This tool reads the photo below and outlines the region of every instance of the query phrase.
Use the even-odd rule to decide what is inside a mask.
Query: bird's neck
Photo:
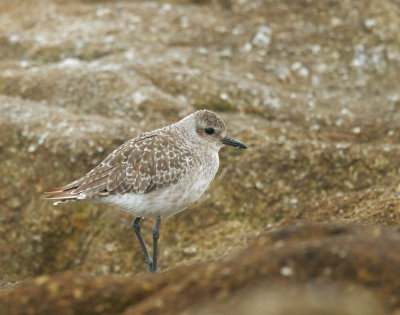
[[[192,130],[193,129],[193,125],[195,124],[193,115],[189,115],[183,119],[173,124],[166,127],[167,128],[175,133],[179,137],[181,141],[187,142],[194,143],[194,137],[193,133],[196,131]]]

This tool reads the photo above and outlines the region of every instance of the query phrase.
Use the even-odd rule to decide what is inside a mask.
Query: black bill
[[[247,147],[242,143],[234,139],[227,137],[226,137],[222,139],[222,143],[226,145],[229,145],[237,148],[241,148],[246,149]]]

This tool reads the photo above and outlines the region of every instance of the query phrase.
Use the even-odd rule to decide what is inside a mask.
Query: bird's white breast
[[[187,173],[177,184],[168,186],[160,190],[155,190],[148,193],[141,194],[127,193],[119,195],[112,195],[102,198],[102,201],[112,204],[121,208],[131,214],[143,217],[153,217],[160,215],[165,218],[180,212],[198,200],[207,188],[215,176],[218,169],[219,163],[218,153],[215,152],[210,156],[210,160],[205,163],[201,163]]]

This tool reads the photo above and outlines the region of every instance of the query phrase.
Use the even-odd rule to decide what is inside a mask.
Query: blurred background
[[[0,287],[0,301],[18,313],[20,290],[40,301],[48,296],[39,290],[54,276],[67,293],[85,299],[85,294],[69,283],[77,275],[101,302],[108,294],[96,279],[122,290],[116,276],[128,277],[136,285],[147,278],[142,253],[131,227],[133,217],[111,207],[81,203],[54,206],[42,198],[42,191],[71,182],[95,166],[118,145],[144,131],[170,124],[199,109],[206,108],[218,112],[228,124],[228,134],[249,146],[245,152],[225,147],[221,152],[221,166],[216,178],[203,197],[186,211],[162,222],[160,269],[169,270],[156,280],[148,282],[150,289],[137,293],[147,297],[148,305],[132,299],[122,305],[98,308],[109,313],[149,311],[203,313],[252,312],[256,314],[291,314],[295,311],[314,314],[380,314],[400,311],[400,250],[398,246],[400,171],[400,1],[396,0],[194,0],[190,1],[0,0]],[[150,242],[153,222],[146,220],[143,225],[144,238]],[[189,286],[187,277],[194,274],[204,275]],[[165,283],[181,283],[181,290],[173,289]],[[122,282],[127,297],[131,282]],[[168,290],[172,291],[178,302],[174,303]],[[165,287],[164,297],[155,293]],[[277,293],[292,294],[290,299]]]

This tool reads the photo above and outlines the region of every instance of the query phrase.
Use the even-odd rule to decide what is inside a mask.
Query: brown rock
[[[318,312],[333,314],[371,314],[382,313],[400,305],[398,292],[400,288],[399,273],[400,252],[397,245],[400,240],[400,234],[396,230],[375,226],[333,225],[312,224],[295,226],[263,234],[252,242],[248,248],[231,257],[218,261],[176,268],[157,275],[146,275],[131,277],[97,277],[69,272],[52,276],[42,276],[26,282],[17,287],[0,292],[1,311],[10,314],[28,313],[33,314],[51,313],[70,314],[81,312],[86,314],[107,313],[141,314],[146,313],[174,314],[185,310],[187,314],[228,310],[238,314],[241,309],[249,310],[251,314],[260,314],[261,309],[270,309],[270,314],[289,314],[290,310],[297,308],[299,314],[318,314]],[[252,310],[249,303],[253,303],[256,307]],[[264,293],[262,301],[260,295]]]
[[[400,25],[398,1],[302,1],[237,1],[221,0],[199,1],[103,1],[89,0],[63,1],[32,0],[28,1],[0,1],[0,259],[1,288],[17,280],[20,286],[10,291],[10,310],[20,310],[17,305],[36,305],[49,293],[44,307],[49,309],[76,299],[84,301],[74,310],[121,312],[153,309],[156,305],[167,311],[209,312],[198,296],[221,298],[209,309],[225,313],[245,309],[250,294],[257,305],[260,292],[266,292],[271,309],[286,310],[293,306],[311,313],[310,306],[300,301],[316,299],[317,291],[327,292],[321,299],[329,309],[332,295],[342,302],[335,311],[345,313],[348,300],[353,312],[366,313],[362,306],[372,309],[397,307],[396,282],[385,273],[385,267],[395,275],[395,243],[388,240],[397,233],[382,227],[399,225],[400,114],[399,105],[400,50],[398,43]],[[202,199],[183,213],[163,222],[161,233],[161,269],[176,268],[154,280],[141,274],[132,280],[113,277],[143,273],[145,267],[140,249],[131,230],[132,217],[110,207],[79,203],[57,207],[42,199],[42,192],[51,187],[67,183],[92,168],[119,144],[143,131],[159,127],[177,120],[198,108],[208,108],[218,111],[227,121],[230,134],[248,144],[247,152],[222,149],[220,172]],[[326,227],[295,230],[299,240],[274,252],[272,234],[260,238],[266,245],[258,244],[269,256],[249,254],[261,267],[243,271],[241,256],[231,256],[247,247],[247,240],[265,231],[295,225],[300,221],[355,223],[375,225],[384,235],[372,240],[373,228],[343,227],[345,232],[328,237]],[[285,309],[279,297],[288,287],[293,289],[293,303]],[[142,278],[158,296],[140,290]],[[276,246],[286,245],[285,235],[277,233]],[[151,222],[144,222],[145,240],[151,235]],[[167,297],[180,297],[169,311]],[[38,276],[50,277],[29,283],[23,279]],[[215,263],[227,255],[227,269]],[[310,280],[322,276],[327,283],[316,282],[309,286]],[[118,303],[119,284],[123,290],[124,302]],[[91,304],[87,292],[98,298],[96,305]],[[25,292],[21,303],[12,292]],[[324,251],[321,244],[335,251],[336,256]],[[97,287],[105,283],[111,287],[110,292]],[[45,281],[59,280],[45,289]],[[114,275],[108,279],[88,275]],[[73,287],[81,279],[86,287]],[[356,295],[364,296],[359,303],[353,300]],[[176,282],[175,293],[167,283]],[[377,240],[382,241],[382,248],[377,248]],[[323,239],[311,238],[311,232]],[[201,273],[208,275],[202,283]],[[234,291],[224,290],[226,285]]]

